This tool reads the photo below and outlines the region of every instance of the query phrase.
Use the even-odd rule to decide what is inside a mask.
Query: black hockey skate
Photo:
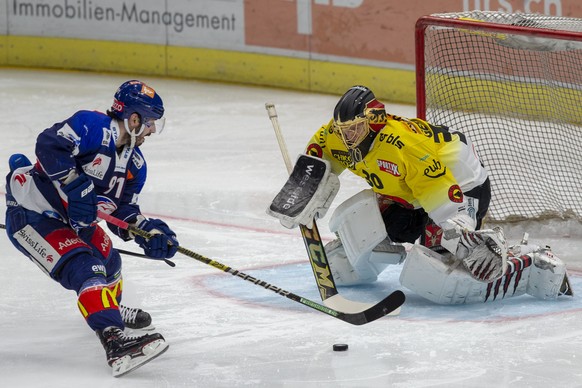
[[[132,329],[149,330],[153,330],[154,326],[151,324],[152,320],[150,314],[138,308],[131,308],[123,305],[119,305],[119,310],[124,324],[127,328]]]
[[[112,368],[114,377],[120,377],[141,366],[165,352],[169,347],[162,335],[158,333],[146,334],[139,336],[128,336],[120,328],[111,326],[101,331],[96,332],[105,349],[108,363]]]

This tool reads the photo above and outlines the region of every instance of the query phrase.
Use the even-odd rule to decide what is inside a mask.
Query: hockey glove
[[[97,215],[97,197],[92,180],[84,174],[82,174],[69,183],[62,187],[62,191],[67,195],[68,207],[67,209],[70,223],[74,228],[80,228],[87,227],[96,221]]]
[[[475,279],[485,282],[491,282],[501,277],[505,272],[507,268],[507,246],[502,228],[498,228],[474,231],[467,227],[459,218],[454,218],[447,221],[443,227],[444,233],[441,242],[443,246],[461,260],[464,266]]]
[[[154,235],[148,239],[138,235],[135,235],[135,240],[147,256],[156,259],[164,259],[173,257],[177,251],[179,244],[175,234],[166,223],[159,219],[147,219],[143,218],[137,225],[138,228]]]

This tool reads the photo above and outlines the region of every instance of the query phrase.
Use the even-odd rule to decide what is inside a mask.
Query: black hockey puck
[[[346,344],[334,344],[333,346],[333,350],[336,351],[344,351],[348,350],[348,345]]]

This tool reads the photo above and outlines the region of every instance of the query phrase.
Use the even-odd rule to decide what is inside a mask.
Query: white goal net
[[[556,217],[582,219],[582,19],[480,11],[462,13],[436,14],[419,19],[416,28],[416,42],[417,102],[418,116],[432,123],[446,125],[469,135],[490,173],[493,197],[488,216],[492,221],[507,221]]]

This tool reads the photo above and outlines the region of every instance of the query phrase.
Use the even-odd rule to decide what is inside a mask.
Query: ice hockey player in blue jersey
[[[148,257],[161,260],[173,257],[179,244],[174,233],[164,221],[157,219],[148,219],[141,214],[137,199],[146,181],[147,165],[139,146],[153,133],[161,133],[165,122],[163,101],[153,88],[137,80],[124,82],[116,91],[111,109],[104,113],[83,110],[41,132],[36,141],[36,161],[33,165],[25,155],[17,154],[10,158],[6,189],[6,231],[12,243],[44,272],[63,287],[76,292],[78,306],[89,327],[96,332],[105,349],[108,363],[113,369],[113,376],[120,376],[140,366],[163,353],[169,347],[162,335],[156,332],[139,330],[129,334],[125,329],[151,329],[151,316],[141,309],[126,307],[120,304],[122,292],[121,258],[104,229],[99,226],[98,212],[106,213],[153,234],[152,238],[146,239],[109,224],[110,230],[125,241],[134,239]]]

